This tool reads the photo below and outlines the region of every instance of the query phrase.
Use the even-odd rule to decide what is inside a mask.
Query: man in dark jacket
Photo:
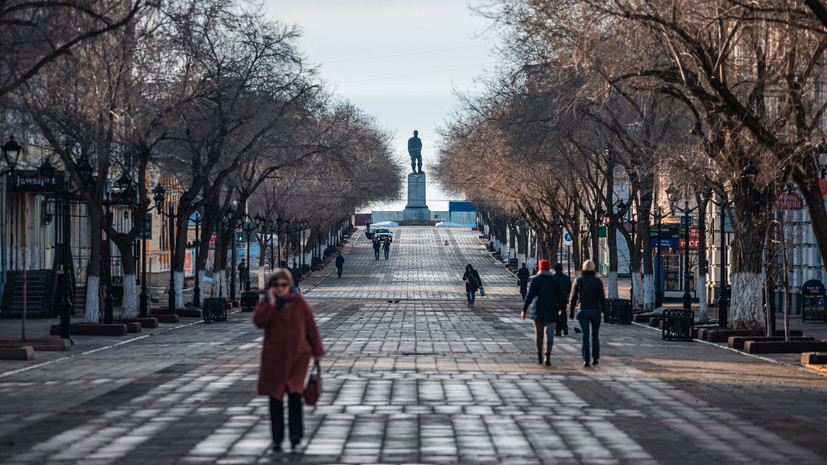
[[[525,300],[527,294],[527,290],[530,274],[527,268],[525,263],[523,261],[522,266],[517,272],[518,282],[518,287],[519,285],[521,295],[523,300]]]
[[[391,244],[389,238],[385,238],[383,245],[384,255],[385,260],[389,260],[389,253]]]
[[[557,281],[563,296],[564,302],[568,303],[572,284],[570,277],[563,273],[563,267],[561,263],[557,263],[554,267],[555,272],[554,277]],[[556,328],[556,336],[561,336],[561,331],[564,335],[568,335],[569,329],[568,329],[565,305],[559,313]]]
[[[540,260],[540,271],[531,281],[520,318],[525,319],[528,306],[535,300],[530,318],[534,320],[535,340],[537,351],[538,363],[543,363],[543,345],[544,337],[547,341],[545,353],[545,366],[551,366],[550,355],[553,345],[553,340],[558,314],[561,309],[565,310],[566,304],[557,280],[553,276],[550,271],[551,266],[549,260]]]
[[[342,275],[342,268],[345,261],[344,257],[341,254],[341,252],[339,252],[336,258],[335,262],[336,268],[338,275],[339,279]]]
[[[298,292],[299,284],[299,280],[301,279],[301,275],[300,270],[296,267],[290,268],[286,260],[282,260],[280,263],[280,267],[286,269],[291,273],[294,283],[295,288]]]
[[[380,256],[380,252],[382,245],[378,238],[374,238],[373,243],[373,247],[375,255],[375,260],[379,260]]]

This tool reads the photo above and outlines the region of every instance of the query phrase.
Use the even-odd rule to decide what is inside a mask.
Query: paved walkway
[[[315,309],[329,355],[324,364],[325,391],[318,405],[305,411],[307,441],[297,454],[271,454],[267,400],[254,396],[261,334],[249,323],[249,314],[234,314],[223,324],[170,327],[142,338],[122,339],[119,346],[103,345],[68,359],[24,362],[0,361],[0,464],[62,464],[441,463],[574,464],[783,463],[822,464],[827,460],[827,378],[809,371],[772,363],[700,343],[663,342],[657,332],[638,326],[601,326],[603,353],[599,367],[582,368],[575,333],[557,340],[551,369],[535,363],[529,323],[518,319],[519,309],[507,272],[490,261],[471,231],[400,228],[391,261],[376,264],[363,239],[346,251],[345,278],[327,277],[307,295]],[[462,288],[456,265],[466,261],[474,262],[495,299],[482,298],[473,311],[457,300]],[[437,275],[418,284],[407,267]],[[406,239],[422,241],[433,237],[429,247],[404,243]],[[434,246],[443,236],[451,238],[457,246]]]

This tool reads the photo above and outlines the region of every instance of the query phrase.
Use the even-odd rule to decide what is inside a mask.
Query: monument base
[[[431,221],[431,213],[426,203],[426,179],[425,174],[416,173],[408,175],[408,203],[402,213],[402,221],[409,224],[413,222],[422,223]]]
[[[402,221],[407,223],[414,222],[432,222],[430,209],[426,206],[427,207],[415,207],[407,206],[402,213]]]

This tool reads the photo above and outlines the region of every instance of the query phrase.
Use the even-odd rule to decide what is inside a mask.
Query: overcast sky
[[[490,52],[493,41],[491,34],[486,33],[488,21],[472,13],[467,0],[264,0],[265,13],[269,18],[300,26],[303,33],[299,46],[312,63],[319,65],[321,78],[327,82],[336,95],[349,100],[376,118],[378,123],[393,133],[397,155],[410,170],[406,142],[415,128],[423,142],[423,169],[427,177],[429,166],[435,161],[437,138],[435,130],[458,105],[453,90],[466,92],[475,90],[475,78],[494,65],[495,61]],[[431,210],[447,210],[447,197],[429,177],[428,203]],[[402,210],[406,201],[377,207],[381,209]]]

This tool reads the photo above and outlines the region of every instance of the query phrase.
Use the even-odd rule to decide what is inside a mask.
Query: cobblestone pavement
[[[705,344],[661,341],[659,333],[640,326],[601,326],[602,356],[599,367],[582,368],[575,334],[555,340],[552,368],[536,365],[529,322],[522,321],[506,272],[490,263],[470,231],[436,231],[457,241],[451,253],[436,247],[407,247],[402,238],[428,237],[428,228],[398,230],[396,250],[411,252],[387,264],[400,273],[384,277],[373,259],[363,260],[360,241],[348,252],[344,278],[327,277],[310,294],[329,355],[324,362],[324,392],[316,408],[305,408],[306,443],[297,453],[271,454],[267,400],[255,396],[260,338],[246,314],[233,314],[228,322],[214,325],[192,324],[46,363],[0,362],[0,464],[64,464],[451,463],[565,464],[780,463],[821,464],[827,460],[827,378],[814,373],[742,355]],[[454,263],[476,262],[497,300],[480,299],[476,309],[440,296],[456,297]],[[452,280],[425,278],[422,284],[406,274],[405,263]],[[451,271],[442,271],[445,259],[452,264]],[[387,279],[380,289],[373,280]]]

